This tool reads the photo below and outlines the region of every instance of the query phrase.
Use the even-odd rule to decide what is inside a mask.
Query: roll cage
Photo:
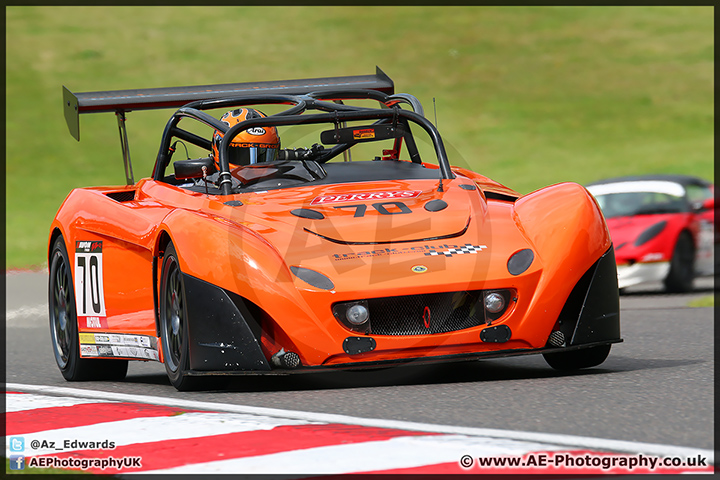
[[[205,101],[193,102],[178,109],[168,122],[165,128],[153,175],[154,180],[162,180],[173,155],[171,144],[174,138],[185,140],[207,150],[211,149],[210,140],[180,128],[178,124],[182,118],[192,118],[223,133],[223,139],[219,147],[220,187],[223,195],[231,194],[230,166],[227,158],[231,140],[242,131],[256,126],[269,127],[330,123],[339,133],[341,124],[350,121],[362,121],[375,120],[374,125],[387,125],[390,132],[397,132],[398,137],[405,140],[411,160],[416,163],[421,163],[414,139],[410,131],[410,122],[417,124],[426,131],[432,140],[440,169],[440,179],[454,179],[439,131],[422,115],[422,106],[416,98],[408,94],[388,95],[381,92],[369,90],[313,92],[300,96],[278,95],[257,95]],[[231,108],[260,104],[283,104],[292,105],[289,109],[267,117],[250,119],[230,127],[203,111],[208,109]],[[360,141],[351,141],[337,144],[313,159],[319,163],[324,163],[355,145]],[[351,99],[376,99],[384,108],[370,108],[345,105],[341,101]],[[401,110],[399,103],[408,103],[414,111]],[[323,113],[301,115],[305,112],[315,110]]]

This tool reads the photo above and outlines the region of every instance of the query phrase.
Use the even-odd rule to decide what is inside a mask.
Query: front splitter
[[[394,366],[425,365],[470,361],[483,359],[508,357],[528,355],[565,352],[598,346],[624,342],[623,339],[612,340],[565,347],[532,349],[518,349],[487,352],[479,352],[431,357],[422,357],[366,362],[357,362],[324,366],[302,367],[294,369],[283,369],[279,368],[268,371],[234,370],[222,371],[202,371],[190,370],[185,373],[190,376],[244,376],[267,375],[286,375],[306,373],[325,373],[343,371],[352,371]]]

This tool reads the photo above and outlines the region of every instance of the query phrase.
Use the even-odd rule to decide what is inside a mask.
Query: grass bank
[[[685,173],[713,178],[714,129],[714,28],[712,7],[98,7],[11,6],[6,8],[6,162],[7,267],[23,267],[44,263],[49,223],[68,192],[76,187],[125,183],[115,115],[83,115],[80,144],[68,134],[61,107],[61,85],[77,92],[368,74],[378,65],[395,80],[396,90],[412,93],[422,101],[430,118],[434,98],[437,106],[437,122],[454,164],[468,166],[524,193],[562,180],[584,183],[609,176],[646,173]],[[150,175],[168,110],[128,114],[129,145],[137,179]]]

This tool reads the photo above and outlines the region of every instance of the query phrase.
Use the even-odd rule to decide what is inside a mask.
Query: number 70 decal
[[[405,203],[398,201],[391,201],[389,202],[372,203],[372,207],[381,214],[386,215],[407,214],[413,212]],[[364,217],[368,205],[362,204],[357,204],[355,205],[346,205],[333,207],[336,209],[345,209],[354,208],[355,210],[354,217]],[[385,206],[392,206],[397,208],[400,210],[388,210]]]
[[[77,311],[77,316],[105,316],[105,308],[103,282],[102,241],[77,241],[75,255],[75,291]]]

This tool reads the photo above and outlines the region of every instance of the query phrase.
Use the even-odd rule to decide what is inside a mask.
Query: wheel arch
[[[254,305],[238,295],[183,271],[178,246],[168,232],[164,231],[157,239],[153,265],[155,316],[155,327],[162,342],[168,330],[160,324],[166,321],[160,304],[162,299],[165,270],[165,257],[168,246],[172,243],[174,260],[180,273],[184,308],[184,326],[187,330],[187,363],[189,370],[195,371],[242,370],[270,370],[270,364],[263,354],[261,346],[261,326],[259,316],[251,311]],[[165,363],[164,355],[165,349],[161,348],[161,361]]]
[[[582,278],[612,247],[609,231],[596,201],[585,188],[578,184],[567,182],[550,186],[525,195],[515,202],[513,215],[519,228],[533,246],[534,252],[543,266],[543,274],[538,283],[530,308],[544,312],[549,317],[558,318],[564,305],[551,300],[555,298],[569,299],[575,286]],[[548,321],[547,328],[539,329],[537,336],[533,340],[537,346],[544,346],[554,325]]]
[[[160,229],[156,239],[153,251],[152,270],[153,298],[153,309],[156,332],[156,336],[160,337],[160,325],[158,296],[159,292],[159,283],[158,270],[168,244],[172,241],[171,237],[168,231],[164,229]],[[164,359],[160,348],[160,361],[164,363]]]
[[[51,259],[52,252],[53,246],[58,237],[63,236],[61,237],[66,238],[59,226],[54,226],[51,230],[49,237],[48,245],[47,250],[48,268],[50,267],[49,263]],[[67,249],[67,244],[66,247]]]
[[[192,370],[205,370],[212,365],[215,370],[227,369],[223,365],[235,355],[234,368],[270,369],[261,349],[261,327],[258,321],[261,315],[252,308],[283,298],[284,305],[291,304],[293,310],[303,311],[297,304],[303,300],[293,283],[289,270],[281,256],[271,244],[250,230],[223,218],[211,217],[191,211],[177,210],[166,217],[159,226],[153,248],[153,263],[152,267],[154,319],[157,336],[161,337],[161,286],[163,258],[168,245],[173,242],[187,295],[192,296],[192,301],[188,300],[188,318],[193,341],[189,354]],[[244,349],[230,349],[220,356],[215,353],[217,344],[242,344]],[[224,324],[222,319],[232,320],[233,327]],[[233,337],[223,333],[231,330],[238,333]],[[282,335],[280,326],[276,326],[274,331]],[[271,319],[271,313],[262,310]]]
[[[56,362],[64,378],[69,381],[90,380],[121,380],[126,377],[129,359],[83,358],[80,352],[79,318],[75,304],[73,270],[73,263],[69,254],[74,250],[69,249],[64,239],[66,238],[59,225],[55,225],[51,230],[49,238],[48,269],[49,273],[48,286],[48,302],[51,330],[55,328],[56,316],[60,314],[59,309],[54,306],[54,299],[59,297],[53,294],[58,276],[53,270],[56,265],[55,261],[57,256],[53,253],[57,251],[65,264],[65,273],[67,277],[67,297],[64,303],[65,315],[71,317],[66,320],[67,329],[63,326],[59,327],[65,331],[65,335],[68,340],[68,361],[62,366],[57,357],[58,353],[57,337],[51,334]],[[57,250],[53,247],[62,236],[63,240]]]
[[[171,240],[175,247],[181,268],[184,273],[226,290],[239,294],[256,304],[271,303],[274,295],[292,297],[294,301],[301,301],[293,282],[293,277],[283,257],[272,244],[251,229],[229,219],[205,215],[197,212],[182,210],[176,210],[165,218],[160,226],[155,248],[156,262],[160,262],[165,245]]]

